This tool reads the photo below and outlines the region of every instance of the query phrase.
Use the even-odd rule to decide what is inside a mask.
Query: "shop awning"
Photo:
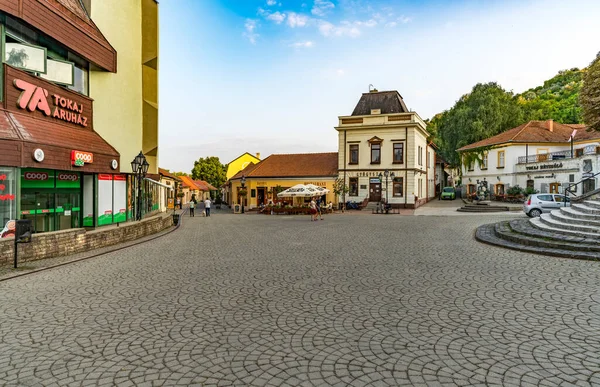
[[[19,142],[23,144],[21,148],[22,156],[20,166],[25,167],[30,167],[60,169],[67,169],[70,155],[73,150],[93,153],[95,162],[86,165],[85,172],[114,173],[110,166],[112,160],[120,161],[120,153],[106,141],[95,131],[88,129],[80,129],[76,127],[36,118],[29,115],[11,112],[0,109],[0,139]],[[34,161],[31,155],[36,148],[42,149],[46,154],[46,159],[40,163]]]
[[[147,178],[143,179],[151,182],[155,184],[168,189],[173,190],[173,187],[170,186],[159,182],[149,178]]]

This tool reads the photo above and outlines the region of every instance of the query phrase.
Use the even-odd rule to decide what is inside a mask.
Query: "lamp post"
[[[389,197],[388,194],[388,178],[389,176],[392,180],[395,177],[394,172],[391,172],[391,173],[386,169],[383,174],[380,171],[379,176],[380,181],[384,179],[382,178],[385,177],[386,195],[386,207],[388,204]]]
[[[243,191],[245,187],[246,179],[244,175],[243,175],[241,179],[241,185],[242,191]],[[242,196],[241,201],[242,201],[241,206],[241,213],[243,214],[245,212],[244,209],[244,196]]]
[[[138,191],[137,196],[136,207],[136,215],[135,219],[138,221],[142,219],[142,213],[141,209],[142,203],[142,183],[143,179],[146,175],[149,167],[149,164],[141,151],[134,159],[131,163],[132,172],[134,173],[137,183]]]

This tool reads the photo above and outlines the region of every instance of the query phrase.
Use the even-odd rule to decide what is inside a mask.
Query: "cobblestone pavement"
[[[310,222],[308,217],[215,214],[209,218],[185,218],[182,228],[168,236],[107,255],[0,283],[0,385],[38,385],[149,386],[164,385],[231,386],[301,386],[498,385],[581,386],[600,385],[600,264],[534,255],[482,245],[472,238],[477,225],[507,218],[491,216],[375,216],[329,215],[324,221]]]

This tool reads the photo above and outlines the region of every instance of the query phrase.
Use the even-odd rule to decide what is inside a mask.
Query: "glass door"
[[[56,230],[63,230],[80,227],[80,215],[81,211],[80,206],[80,197],[79,192],[58,192],[56,195],[56,207],[55,211],[56,215]]]

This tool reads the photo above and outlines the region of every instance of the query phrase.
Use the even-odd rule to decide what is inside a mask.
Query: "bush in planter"
[[[506,191],[507,196],[508,195],[515,196],[522,195],[524,191],[520,186],[517,185],[509,187]]]
[[[525,196],[526,195],[536,194],[540,192],[532,187],[527,187],[524,192]]]

